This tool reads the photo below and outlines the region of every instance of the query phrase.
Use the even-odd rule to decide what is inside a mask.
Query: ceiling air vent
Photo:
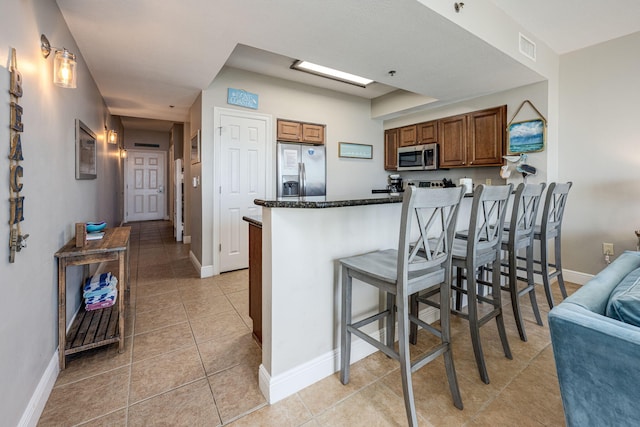
[[[519,49],[522,54],[527,57],[536,62],[536,44],[521,33],[519,33]]]

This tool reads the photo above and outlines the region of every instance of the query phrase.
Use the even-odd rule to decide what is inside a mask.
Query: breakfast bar
[[[337,371],[339,366],[340,345],[339,316],[341,303],[338,259],[375,250],[397,247],[402,203],[402,196],[375,196],[347,199],[332,199],[324,197],[284,198],[273,200],[254,200],[262,209],[262,363],[259,374],[260,388],[269,402],[273,403]],[[354,317],[363,317],[376,311],[381,301],[379,292],[354,280]],[[374,352],[375,348],[358,339],[353,341],[351,363]],[[427,318],[433,310],[427,307],[421,317]],[[373,335],[381,333],[379,328],[368,332]]]

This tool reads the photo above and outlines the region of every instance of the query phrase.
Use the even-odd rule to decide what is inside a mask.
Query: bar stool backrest
[[[450,268],[451,256],[451,250],[459,206],[461,200],[463,196],[463,187],[434,189],[409,187],[405,192],[403,202],[398,253],[398,278],[407,278],[407,274],[443,266]],[[411,237],[418,234],[418,240],[414,242]],[[411,228],[417,226],[417,233]]]
[[[514,243],[527,240],[531,245],[533,241],[537,215],[542,193],[545,187],[546,183],[534,184],[528,184],[520,183],[516,189],[513,206],[513,210],[509,226],[509,243],[511,247],[516,247]]]
[[[467,248],[467,259],[476,259],[481,255],[488,253],[497,253],[501,245],[506,211],[510,195],[513,187],[512,184],[498,186],[490,186],[480,185],[476,186],[474,193],[469,226]]]
[[[568,194],[573,182],[561,183],[554,183],[549,184],[545,200],[545,204],[543,209],[540,228],[541,232],[541,238],[544,238],[545,235],[547,239],[560,235],[562,220]]]

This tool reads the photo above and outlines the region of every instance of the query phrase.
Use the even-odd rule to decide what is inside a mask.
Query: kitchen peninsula
[[[340,337],[339,326],[340,301],[339,258],[376,250],[397,247],[401,214],[402,196],[377,196],[367,198],[333,199],[325,197],[283,198],[275,200],[254,200],[262,209],[262,363],[259,374],[260,388],[269,402],[273,403],[335,372],[339,366]],[[376,289],[354,281],[354,317],[364,317],[377,309],[381,299]],[[373,353],[376,349],[360,340],[355,340],[352,349],[352,362]],[[381,332],[377,329],[371,329],[372,336]]]

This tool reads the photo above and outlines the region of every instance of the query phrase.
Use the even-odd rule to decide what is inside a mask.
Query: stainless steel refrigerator
[[[277,197],[321,196],[326,195],[326,164],[325,147],[322,145],[314,145],[278,142],[277,171]]]

